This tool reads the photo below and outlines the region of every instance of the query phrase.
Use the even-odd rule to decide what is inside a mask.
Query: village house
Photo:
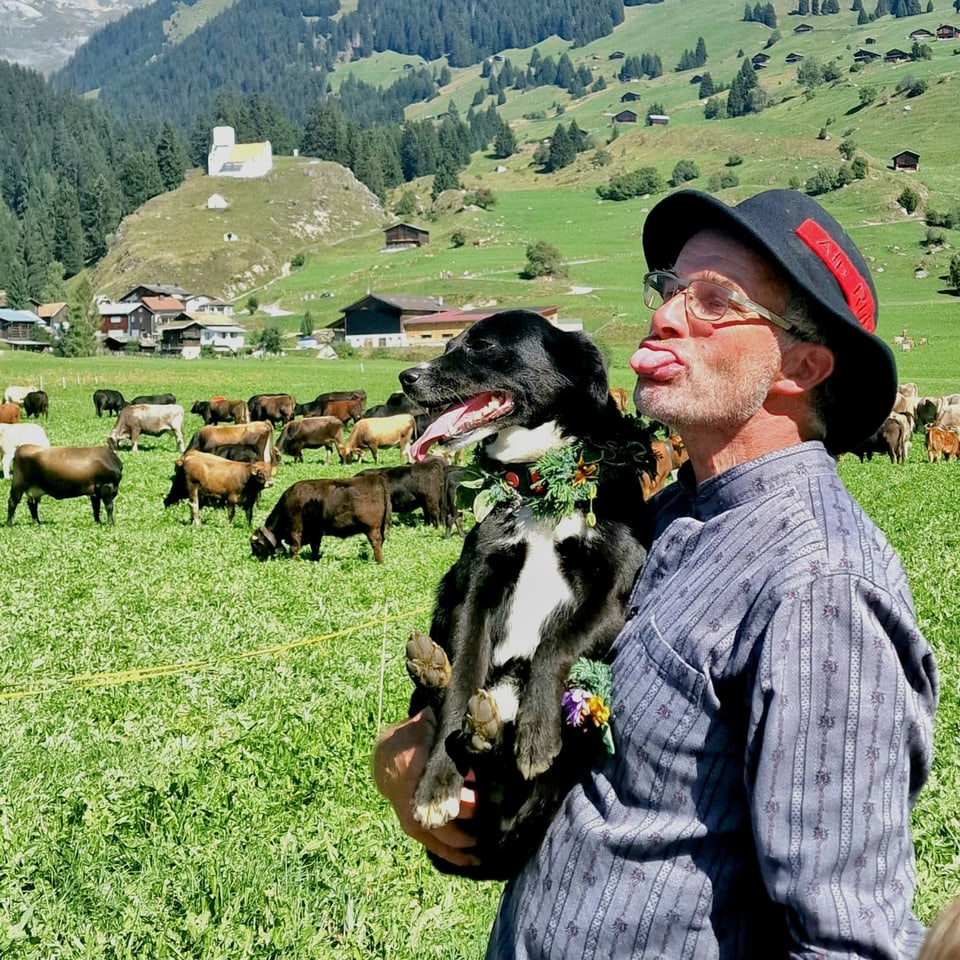
[[[853,53],[853,62],[859,64],[866,64],[874,61],[880,58],[880,54],[860,48]]]
[[[658,114],[649,114],[646,119],[647,125],[651,126],[656,125],[668,125],[670,119],[668,115]]]
[[[756,54],[751,58],[751,62],[755,70],[763,69],[766,68],[771,58],[766,54],[761,52]]]
[[[919,154],[913,151],[905,150],[893,156],[892,160],[893,170],[917,171],[919,166]]]
[[[793,29],[794,34],[805,34],[810,32],[813,30],[813,26],[807,23],[802,23],[797,26]]]
[[[621,111],[613,116],[612,123],[637,123],[638,115],[635,111],[628,109]]]
[[[404,323],[408,318],[440,313],[446,310],[442,298],[422,296],[369,294],[343,308],[341,317],[326,326],[333,331],[335,341],[343,341],[354,347],[394,347],[407,345]]]
[[[943,24],[938,27],[936,31],[936,40],[950,40],[960,38],[960,28],[947,24]]]
[[[68,319],[68,304],[64,302],[41,303],[35,300],[30,300],[31,309],[43,323],[53,331],[59,330],[61,324]]]
[[[797,63],[804,60],[804,55],[796,52],[790,52],[785,58],[785,64],[792,64]]]
[[[233,305],[219,298],[200,294],[183,298],[184,310],[188,313],[215,314],[231,318],[234,314]]]
[[[270,141],[236,144],[234,128],[229,126],[218,126],[213,128],[213,144],[208,157],[208,175],[246,179],[265,176],[272,168],[272,149]]]
[[[246,330],[231,318],[216,316],[209,314],[181,312],[175,319],[164,325],[161,332],[160,345],[161,354],[165,356],[181,356],[187,359],[194,359],[200,356],[202,348],[210,348],[217,353],[237,354],[244,349]]]
[[[907,52],[897,48],[893,48],[885,53],[883,59],[884,63],[890,63],[897,64],[911,61],[912,59],[911,55]]]
[[[176,285],[158,284],[140,284],[129,291],[119,300],[123,302],[130,301],[142,301],[144,297],[171,297],[182,301],[190,295],[189,291]]]
[[[485,318],[515,308],[504,308],[495,310],[451,310],[419,316],[409,317],[402,323],[407,345],[426,342],[443,342],[458,335],[478,321]],[[558,310],[557,306],[527,308],[537,313],[556,326]]]
[[[912,31],[908,34],[908,39],[915,41],[920,41],[934,39],[935,35],[932,31],[923,28],[919,28]]]
[[[130,341],[139,341],[141,335],[149,336],[145,331],[151,330],[152,315],[141,301],[125,301],[121,302],[101,301],[98,305],[100,320],[100,331],[105,339],[105,345],[111,349],[123,349]]]
[[[641,99],[641,95],[637,93],[631,91],[624,94],[620,97],[620,102],[623,103],[639,101]]]
[[[427,246],[429,242],[429,232],[423,229],[407,223],[399,223],[384,229],[385,247],[392,250]]]
[[[48,331],[37,315],[31,311],[3,308],[0,311],[0,348],[42,351],[50,346],[49,336],[44,336]]]

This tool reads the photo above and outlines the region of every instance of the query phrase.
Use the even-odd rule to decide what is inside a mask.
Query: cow
[[[274,424],[285,424],[294,418],[297,406],[295,398],[288,394],[262,394],[251,397],[247,402],[250,419],[269,421]]]
[[[364,411],[363,418],[373,418],[390,416],[402,413],[410,413],[415,416],[426,412],[426,408],[411,399],[402,391],[396,391],[387,398],[385,403],[372,406]]]
[[[401,457],[410,462],[410,447],[415,431],[415,424],[413,416],[409,414],[401,414],[391,417],[362,419],[355,423],[346,444],[339,444],[341,463],[350,463],[355,456],[362,461],[363,450],[370,449],[374,462],[378,462],[378,450],[383,447],[399,446]]]
[[[355,423],[363,417],[363,402],[358,398],[342,399],[329,400],[319,406],[307,405],[303,407],[298,405],[297,409],[301,410],[304,419],[311,417],[322,416],[336,417],[341,420],[344,424]]]
[[[464,536],[462,517],[462,512],[459,506],[457,493],[466,471],[461,467],[445,466],[444,491],[442,509],[445,535],[445,540],[450,537],[455,526],[460,537]]]
[[[915,410],[916,425],[917,429],[925,428],[934,424],[944,406],[944,398],[940,397],[925,397],[918,400]]]
[[[366,403],[367,395],[365,390],[359,389],[360,390],[340,391],[331,391],[319,394],[309,403],[302,406],[306,410],[310,410],[321,411],[328,402],[339,401],[348,401],[359,400],[363,408]],[[407,412],[403,410],[392,411],[395,412]]]
[[[187,447],[187,451],[196,449],[205,452],[213,452],[216,447],[226,444],[249,444],[256,447],[259,455],[258,459],[269,463],[275,462],[273,453],[274,425],[268,421],[256,421],[242,425],[210,425],[202,427],[194,433]]]
[[[628,408],[629,398],[627,390],[623,388],[618,387],[614,388],[609,388],[609,394],[620,413],[626,413]]]
[[[928,462],[940,462],[942,458],[949,460],[958,458],[960,451],[960,437],[955,433],[932,426],[926,429],[926,449]]]
[[[122,441],[129,440],[132,445],[132,452],[138,452],[138,439],[141,434],[156,436],[166,432],[173,433],[180,451],[184,452],[183,422],[184,414],[183,407],[177,404],[131,404],[122,409],[112,432],[107,437],[108,445],[116,451]]]
[[[255,463],[261,460],[257,447],[250,444],[236,443],[220,445],[212,448],[209,452],[218,457],[239,463]],[[163,502],[165,508],[189,498],[184,471],[182,465],[175,466],[170,489]],[[213,505],[218,505],[222,502],[217,499],[205,498],[201,491],[200,500],[200,506]]]
[[[898,388],[898,393],[905,397],[917,397],[919,393],[917,384],[912,382],[899,385]],[[900,339],[901,344],[906,337],[907,331],[904,331],[904,336]]]
[[[16,423],[14,424],[0,424],[0,456],[2,456],[2,472],[4,480],[10,479],[10,467],[17,447],[24,444],[30,444],[40,447],[49,447],[50,443],[44,430],[39,424],[27,423]]]
[[[217,424],[223,422],[234,422],[240,424],[251,422],[247,402],[240,399],[233,400],[223,399],[213,399],[209,401],[195,401],[190,412],[201,416],[205,424]]]
[[[7,387],[4,393],[4,403],[15,403],[21,406],[25,398],[29,393],[35,391],[37,388],[33,386],[26,386],[12,385]]]
[[[937,428],[954,432],[960,434],[960,404],[947,404],[942,409],[934,424]]]
[[[865,460],[872,461],[874,453],[881,454],[889,454],[889,446],[884,432],[886,424],[884,423],[868,437],[851,449],[851,453],[859,457],[861,464]]]
[[[244,510],[248,524],[252,524],[253,509],[264,487],[272,484],[270,464],[262,461],[251,463],[240,463],[192,449],[175,462],[175,466],[182,471],[194,525],[201,526],[199,511],[201,496],[225,502],[228,510],[228,522],[233,523],[237,504]],[[169,496],[164,502],[165,507],[174,501]]]
[[[302,450],[324,448],[326,452],[325,462],[330,463],[332,451],[337,448],[343,437],[344,423],[335,417],[312,416],[299,420],[292,420],[284,425],[276,446],[278,454],[287,454],[293,457],[295,462],[303,462]]]
[[[62,446],[42,447],[30,444],[25,444],[18,447],[13,459],[12,484],[8,504],[7,526],[12,526],[18,504],[25,493],[33,521],[39,524],[38,507],[41,496],[46,495],[59,499],[90,496],[95,522],[99,524],[101,502],[105,508],[108,523],[114,524],[114,503],[122,476],[122,463],[114,450],[104,446]]]
[[[640,474],[641,488],[644,499],[648,499],[661,489],[665,484],[667,477],[671,476],[688,458],[686,449],[680,436],[676,434],[671,434],[666,441],[658,440],[653,441],[651,445],[652,451],[656,457],[656,474],[652,475],[645,472]]]
[[[41,415],[48,420],[49,399],[46,392],[41,390],[34,390],[27,394],[23,402],[23,411],[26,416],[39,418]]]
[[[887,445],[887,451],[893,464],[903,464],[908,460],[912,427],[911,419],[904,414],[895,412],[888,417],[882,427],[882,433]]]
[[[447,465],[441,460],[430,457],[421,462],[386,468],[371,468],[358,472],[357,476],[379,473],[387,480],[390,490],[392,515],[405,514],[421,509],[425,523],[438,528],[444,520],[444,500]]]
[[[322,539],[326,535],[342,538],[361,533],[366,535],[377,563],[383,563],[382,546],[392,519],[389,485],[382,475],[376,473],[342,479],[305,480],[294,483],[284,491],[263,525],[254,534],[251,540],[252,554],[262,561],[274,554],[283,541],[289,545],[291,559],[297,558],[303,542],[312,547],[312,560],[319,561]]]
[[[93,400],[98,418],[101,417],[105,411],[118,415],[127,404],[123,396],[119,391],[111,389],[97,389],[93,395]]]
[[[164,394],[148,395],[137,396],[129,402],[131,405],[138,404],[166,405],[173,405],[177,403],[175,396],[169,392]]]
[[[10,401],[0,404],[0,424],[9,424],[18,423],[20,419],[20,405],[14,401]]]

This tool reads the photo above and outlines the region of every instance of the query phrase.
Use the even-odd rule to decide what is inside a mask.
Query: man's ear
[[[784,396],[797,395],[810,391],[829,377],[835,366],[834,354],[827,346],[800,341],[783,351],[780,375],[770,388],[770,392]]]

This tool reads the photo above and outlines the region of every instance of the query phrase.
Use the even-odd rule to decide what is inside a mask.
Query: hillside
[[[119,297],[138,282],[170,283],[232,299],[286,273],[292,258],[306,249],[318,251],[346,239],[371,235],[378,238],[386,218],[377,198],[346,169],[334,163],[282,157],[274,160],[274,169],[264,178],[249,180],[208,177],[195,172],[178,190],[155,197],[121,223],[114,244],[93,275],[94,290]],[[227,209],[207,209],[207,200],[216,192],[227,201]]]

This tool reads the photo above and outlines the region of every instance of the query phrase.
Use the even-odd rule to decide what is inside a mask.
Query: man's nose
[[[684,291],[677,291],[673,296],[666,300],[654,310],[651,320],[650,332],[651,336],[661,339],[668,339],[689,336],[691,332],[689,319],[687,315]]]

